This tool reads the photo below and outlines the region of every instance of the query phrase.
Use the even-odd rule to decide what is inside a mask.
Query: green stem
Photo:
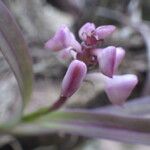
[[[32,113],[28,114],[24,116],[23,115],[22,122],[29,122],[35,120],[40,117],[49,113],[49,108],[43,108],[39,110]]]
[[[67,98],[65,97],[60,97],[53,105],[48,108],[43,108],[39,110],[24,116],[22,119],[23,123],[25,121],[26,122],[35,120],[40,117],[49,113],[53,112],[57,110],[66,102]]]

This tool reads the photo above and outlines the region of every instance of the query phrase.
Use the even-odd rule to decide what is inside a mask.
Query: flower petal
[[[98,40],[107,38],[109,36],[115,31],[116,27],[112,25],[103,25],[105,26],[100,26],[97,28],[96,29],[94,35],[95,33],[95,38]]]
[[[112,104],[122,105],[129,96],[134,88],[138,82],[137,76],[130,74],[125,74],[127,75],[115,76],[112,78],[105,78],[106,81],[107,79],[106,84],[105,91],[108,97]]]
[[[58,58],[61,60],[67,60],[68,58],[68,60],[72,58],[72,59],[76,59],[77,52],[75,51],[70,47],[66,48],[58,52]]]
[[[100,50],[98,54],[97,52],[97,59],[99,64],[100,70],[103,74],[109,77],[112,77],[113,76],[115,63],[116,57],[116,48],[112,46],[110,46],[106,48]]]
[[[119,47],[117,47],[116,50],[116,55],[115,68],[114,70],[117,71],[118,67],[123,59],[125,55],[125,50],[123,48]]]
[[[66,39],[69,38],[70,32],[68,28],[64,26],[61,26],[58,30],[53,37],[54,38],[52,38],[45,43],[45,48],[50,49],[52,51],[59,51],[67,47],[65,43]]]
[[[81,50],[81,46],[80,45],[76,40],[74,36],[66,26],[61,26],[56,33],[53,38],[52,38],[45,43],[45,48],[50,49],[52,51],[59,51],[66,48],[71,47],[75,49],[76,51],[80,51]]]
[[[73,33],[70,32],[70,39],[69,37],[66,41],[66,45],[67,45],[73,48],[75,51],[80,52],[81,52],[81,45],[80,44],[76,39]]]
[[[81,40],[86,41],[87,39],[87,37],[91,37],[92,33],[95,29],[95,27],[94,23],[89,23],[89,22],[85,24],[80,28],[79,32],[79,36]]]

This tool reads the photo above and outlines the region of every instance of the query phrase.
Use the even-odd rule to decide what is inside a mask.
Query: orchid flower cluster
[[[73,33],[65,26],[60,27],[56,33],[45,45],[46,48],[54,52],[58,52],[63,58],[71,58],[72,60],[71,64],[70,64],[62,82],[60,97],[58,101],[54,105],[55,109],[59,108],[62,104],[78,90],[85,78],[90,67],[94,67],[99,66],[97,70],[98,70],[96,74],[100,76],[104,85],[104,89],[109,99],[112,104],[122,105],[131,93],[138,81],[137,77],[131,74],[121,75],[115,75],[116,72],[119,65],[123,59],[125,55],[125,50],[120,47],[109,46],[105,48],[100,48],[104,41],[104,39],[108,37],[115,31],[116,27],[112,25],[107,25],[96,27],[94,23],[86,23],[80,28],[79,32],[79,36],[81,40],[81,44],[77,41]]]

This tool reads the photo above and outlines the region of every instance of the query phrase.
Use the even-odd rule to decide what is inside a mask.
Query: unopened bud
[[[84,62],[78,60],[74,60],[69,66],[69,67],[62,82],[61,96],[65,97],[69,97],[73,95],[79,88],[85,77],[87,72],[87,68]]]

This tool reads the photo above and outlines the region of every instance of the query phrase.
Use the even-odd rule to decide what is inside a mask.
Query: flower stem
[[[28,114],[24,116],[23,115],[22,121],[28,122],[38,119],[38,118],[43,116],[47,114],[57,110],[66,102],[67,98],[68,97],[63,97],[61,96],[53,105],[47,108],[43,108],[32,113]]]
[[[54,111],[58,109],[67,101],[67,97],[60,96],[60,98],[49,108],[49,112]]]

